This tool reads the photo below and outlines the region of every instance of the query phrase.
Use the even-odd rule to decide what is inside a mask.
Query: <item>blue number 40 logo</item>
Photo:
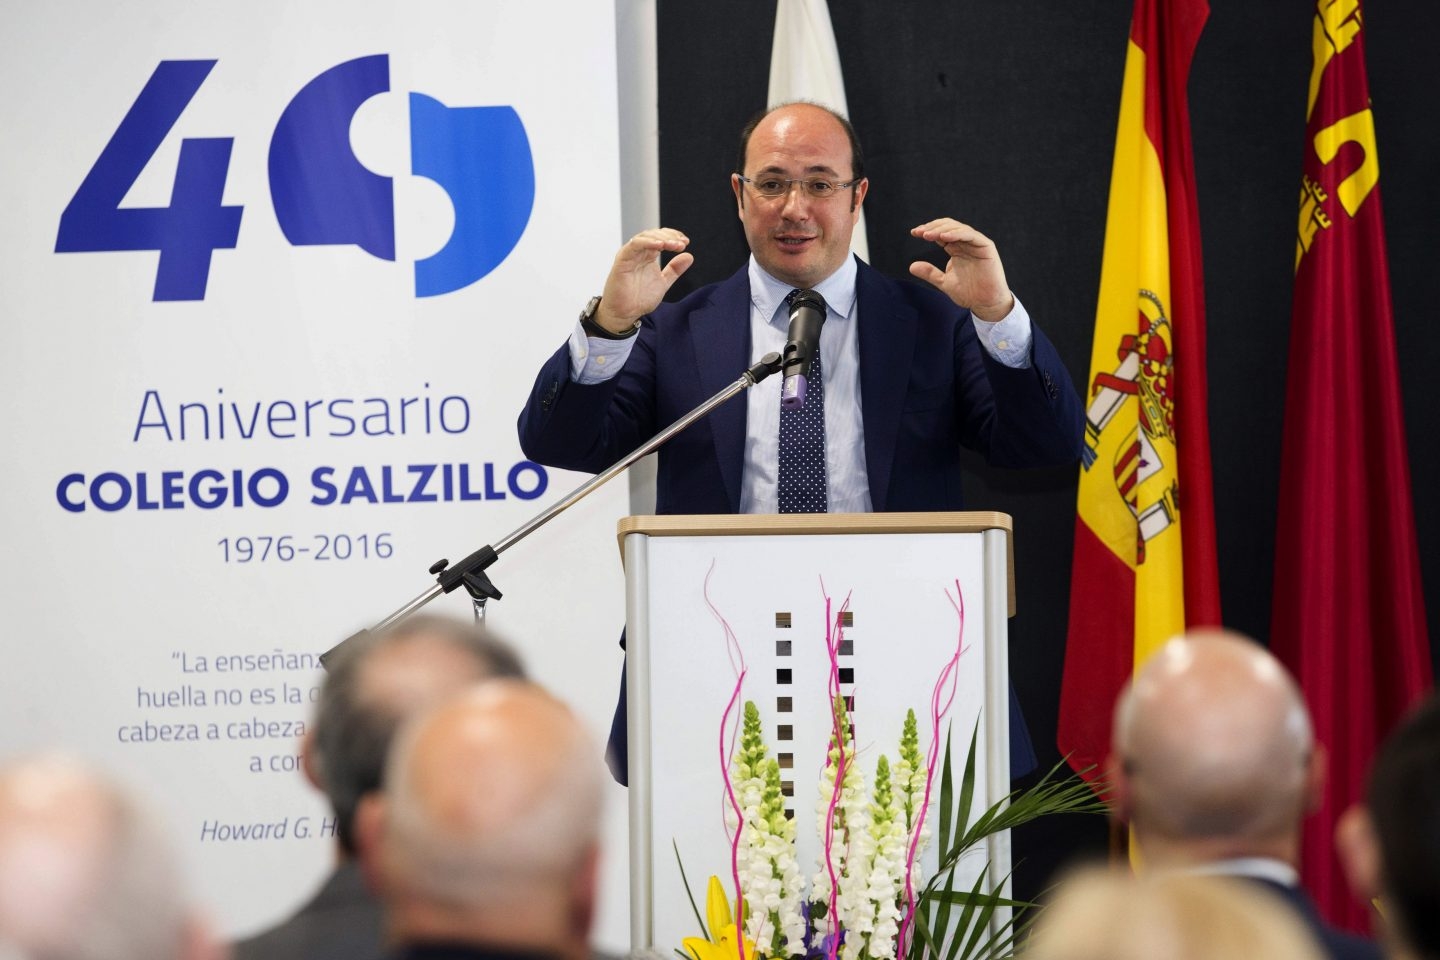
[[[168,207],[121,207],[121,202],[212,70],[216,60],[161,61],[61,215],[55,252],[159,251],[154,301],[204,300],[213,251],[235,248],[244,207],[222,203],[234,138],[186,138],[182,142]],[[281,230],[292,245],[355,245],[379,259],[396,260],[393,181],[366,169],[350,150],[349,123],[365,100],[389,90],[388,55],[373,55],[338,64],[310,81],[286,106],[271,137],[268,164],[271,199]],[[533,161],[524,125],[512,107],[450,107],[424,94],[409,94],[411,173],[432,180],[448,193],[455,213],[453,232],[442,250],[414,264],[416,296],[436,296],[464,288],[488,274],[512,252],[528,222],[535,194]]]

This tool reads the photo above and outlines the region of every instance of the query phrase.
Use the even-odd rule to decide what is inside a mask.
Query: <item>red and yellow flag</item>
[[[1199,229],[1185,87],[1194,48],[1209,12],[1206,0],[1136,0],[1128,46],[1110,193],[1097,317],[1090,370],[1085,449],[1079,488],[1067,649],[1060,708],[1059,745],[1077,771],[1103,762],[1108,751],[1112,709],[1117,695],[1138,663],[1188,625],[1219,623],[1219,601],[1208,441],[1204,310]]]
[[[1360,0],[1319,0],[1313,27],[1313,52],[1302,173],[1277,529],[1271,648],[1294,672],[1309,702],[1317,738],[1329,752],[1329,776],[1320,810],[1305,825],[1301,865],[1304,882],[1331,923],[1369,932],[1366,907],[1350,895],[1331,846],[1335,819],[1363,794],[1368,766],[1378,744],[1403,714],[1431,686],[1432,671],[1413,515],[1381,207],[1375,125],[1368,90]]]

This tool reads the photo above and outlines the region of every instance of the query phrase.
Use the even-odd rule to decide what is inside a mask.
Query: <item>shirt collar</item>
[[[784,326],[789,318],[779,315],[781,305],[794,287],[771,276],[760,266],[752,253],[749,262],[748,273],[752,303],[761,315]],[[842,319],[850,317],[856,300],[856,281],[858,270],[854,256],[848,256],[836,271],[813,288],[825,301],[831,315]]]
[[[1280,860],[1266,857],[1240,857],[1206,863],[1187,868],[1183,872],[1194,875],[1243,876],[1255,879],[1268,880],[1284,887],[1296,887],[1299,881],[1298,873],[1293,866]]]

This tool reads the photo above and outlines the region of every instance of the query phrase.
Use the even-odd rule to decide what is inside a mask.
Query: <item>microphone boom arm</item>
[[[484,546],[452,566],[445,560],[437,561],[429,570],[436,575],[436,584],[406,603],[369,629],[363,629],[325,652],[319,659],[322,665],[328,667],[330,661],[347,643],[371,632],[377,632],[394,626],[433,600],[463,585],[478,602],[502,597],[484,572],[503,553],[678,434],[734,397],[781,369],[780,354],[768,353],[731,383],[632,451],[602,473],[598,474],[500,540],[497,544]]]

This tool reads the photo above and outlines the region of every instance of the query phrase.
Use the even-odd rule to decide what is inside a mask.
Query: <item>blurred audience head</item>
[[[1351,885],[1362,899],[1381,898],[1387,933],[1398,955],[1440,960],[1440,698],[1433,697],[1417,709],[1383,744],[1372,767],[1365,803],[1346,812],[1337,826],[1337,848]]]
[[[1282,665],[1254,641],[1233,632],[1195,631],[1168,642],[1143,665],[1117,703],[1111,764],[1116,814],[1130,823],[1145,862],[1163,867],[1238,857],[1268,857],[1297,863],[1301,821],[1317,805],[1324,778],[1324,753],[1314,741],[1309,717],[1298,687]]]
[[[222,953],[186,900],[180,872],[161,824],[123,791],[69,757],[44,756],[0,767],[0,957],[34,960],[212,960]]]
[[[349,854],[355,854],[354,817],[361,798],[381,786],[385,760],[394,734],[409,715],[488,677],[523,677],[523,666],[511,648],[479,626],[464,620],[424,614],[411,616],[392,629],[355,638],[344,645],[330,662],[304,751],[306,774],[328,797],[335,812],[341,846]]]
[[[1210,876],[1153,873],[1139,876],[1096,868],[1078,873],[1060,885],[1056,898],[1044,910],[1025,949],[1019,954],[1022,960],[1242,960],[1323,960],[1323,954],[1310,933],[1278,897],[1238,881]]]
[[[392,939],[402,943],[458,941],[547,951],[560,956],[584,957],[594,909],[600,809],[604,777],[598,750],[570,710],[536,685],[515,681],[492,681],[481,685],[409,722],[397,739],[388,764],[384,795],[365,802],[361,819],[367,857],[378,880]]]

